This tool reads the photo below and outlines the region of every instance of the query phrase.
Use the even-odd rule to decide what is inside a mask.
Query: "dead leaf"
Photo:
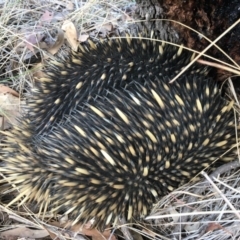
[[[113,30],[113,24],[111,23],[107,23],[102,25],[98,28],[95,29],[103,34],[101,35],[109,35],[107,34]]]
[[[111,235],[111,231],[110,230],[106,230],[103,232],[101,232],[95,228],[91,229],[91,222],[88,223],[83,225],[79,224],[74,225],[71,229],[72,231],[77,232],[78,232],[87,236],[93,237],[92,238],[92,240],[103,240],[107,239],[112,240],[116,240],[116,237],[113,235]]]
[[[30,51],[34,53],[34,45],[35,45],[37,41],[36,40],[36,36],[37,35],[33,34],[27,37],[26,38],[26,43],[25,41],[26,46]]]
[[[6,94],[4,93],[9,93],[16,97],[19,97],[19,95],[16,91],[12,89],[7,86],[5,86],[1,84],[0,85],[0,93]]]
[[[226,229],[227,228],[221,227],[223,226],[218,223],[209,223],[207,228],[205,232],[211,232],[213,231],[222,229],[222,231],[223,231],[232,236],[233,236],[233,233],[232,233]]]
[[[50,23],[53,17],[53,13],[46,10],[44,14],[43,14],[39,20],[42,21],[49,22]]]
[[[67,18],[67,17],[69,14],[69,12],[67,11],[61,11],[63,12],[59,12],[55,13],[53,18],[52,23],[62,21]]]
[[[5,238],[6,239],[10,239],[10,237],[17,236],[17,237],[28,238],[34,239],[35,238],[43,238],[49,235],[47,231],[46,230],[30,229],[26,227],[20,227],[5,231],[4,231],[0,233],[0,237],[1,239]]]
[[[26,39],[25,43],[27,48],[32,52],[34,53],[34,46],[38,46],[41,41],[42,41],[43,37],[43,36],[44,35],[40,34],[33,33],[33,34],[26,36],[26,38],[24,39]]]
[[[19,97],[17,97],[13,95],[10,93],[0,93],[0,113],[3,117],[0,122],[1,126],[0,127],[2,130],[8,129],[12,124],[16,124],[17,122],[16,118],[20,116],[20,102]]]
[[[110,32],[113,30],[113,24],[111,23],[107,23],[102,25],[98,28],[95,29],[99,32],[101,32],[101,36],[104,37],[106,37],[109,33]]]
[[[78,39],[77,34],[77,33],[76,29],[74,25],[70,20],[66,20],[66,22],[65,20],[62,26],[62,29],[64,32],[65,37],[69,43],[71,47],[74,51],[77,51],[79,43],[77,40]]]
[[[81,34],[78,39],[79,42],[85,42],[89,37],[89,35],[87,34]]]
[[[218,223],[209,223],[207,228],[206,231],[207,232],[211,232],[215,230],[223,229],[223,227]]]

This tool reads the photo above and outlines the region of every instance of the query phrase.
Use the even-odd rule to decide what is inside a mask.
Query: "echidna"
[[[123,215],[128,220],[146,216],[155,201],[188,181],[219,158],[223,161],[231,161],[236,142],[233,109],[233,102],[223,98],[217,82],[207,76],[208,68],[195,64],[173,83],[168,83],[192,58],[192,54],[180,47],[180,48],[142,37],[135,38],[127,36],[121,39],[109,39],[95,45],[90,39],[87,44],[80,45],[79,51],[70,53],[67,59],[49,63],[45,71],[47,75],[34,90],[32,98],[28,104],[28,114],[24,119],[21,126],[15,128],[12,134],[8,133],[7,144],[3,158],[5,165],[1,170],[7,178],[20,192],[16,200],[29,201],[37,201],[41,210],[49,209],[54,212],[63,210],[78,222],[95,219],[94,225],[103,227]]]

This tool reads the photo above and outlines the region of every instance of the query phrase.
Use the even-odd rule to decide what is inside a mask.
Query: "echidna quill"
[[[183,67],[191,61],[192,54],[181,48],[162,43],[153,39],[127,37],[120,39],[109,39],[97,44],[89,40],[87,44],[80,45],[78,52],[72,52],[67,59],[51,62],[45,69],[46,75],[35,88],[27,106],[29,114],[23,117],[23,122],[10,133],[7,133],[6,145],[3,156],[4,166],[1,170],[6,177],[20,192],[16,200],[37,202],[41,210],[56,212],[63,211],[78,223],[95,218],[94,225],[103,228],[110,223],[114,223],[120,215],[129,220],[142,218],[148,214],[153,203],[176,188],[192,179],[198,173],[219,158],[223,161],[232,161],[236,141],[233,108],[233,102],[224,98],[216,81],[209,77],[207,68],[196,63],[172,84],[168,83]]]

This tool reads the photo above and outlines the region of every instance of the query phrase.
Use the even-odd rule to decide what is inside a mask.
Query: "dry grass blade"
[[[210,43],[212,43],[212,41],[204,35],[203,34],[188,26],[180,22],[174,20],[166,19],[156,19],[158,20],[170,22],[173,22],[185,27],[185,28],[189,29],[194,32],[198,34],[201,37],[205,39]],[[236,67],[236,69],[239,69],[240,67],[229,55],[220,48],[217,44],[213,43],[213,46],[217,48],[222,54],[223,52],[223,55],[227,57],[235,66],[232,67]]]
[[[224,70],[235,74],[240,75],[240,71],[234,69],[226,66],[222,65],[216,63],[203,60],[200,59],[196,61],[202,64],[210,66]]]
[[[219,37],[209,44],[209,46],[205,48],[202,52],[193,59],[191,63],[190,63],[171,80],[170,83],[172,83],[185,71],[192,65],[202,56],[203,56],[204,53],[209,49],[218,41],[232,29],[238,24],[239,24],[240,20],[239,18],[237,21],[219,36]]]
[[[208,175],[203,171],[201,173],[214,188],[220,195],[225,201],[232,210],[236,215],[239,219],[240,221],[240,211],[237,211],[236,209],[230,202],[226,197],[214,183]]]

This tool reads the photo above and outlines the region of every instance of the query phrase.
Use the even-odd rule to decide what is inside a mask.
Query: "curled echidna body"
[[[191,59],[191,54],[187,51],[152,39],[134,38],[128,37],[124,39],[111,39],[96,45],[90,41],[85,45],[80,46],[79,51],[71,53],[68,59],[60,62],[51,62],[46,69],[47,77],[42,79],[40,85],[33,91],[33,96],[28,105],[29,111],[29,119],[23,121],[22,127],[16,128],[6,141],[9,145],[6,149],[3,158],[5,165],[2,171],[7,177],[20,191],[18,199],[23,198],[22,202],[36,200],[42,209],[48,209],[54,212],[65,210],[75,221],[84,221],[95,217],[95,225],[102,227],[122,216],[129,220],[146,216],[152,205],[159,198],[188,181],[219,158],[225,161],[231,160],[234,149],[230,150],[236,143],[232,103],[223,98],[215,81],[207,76],[207,68],[195,64],[173,83],[168,83]]]

